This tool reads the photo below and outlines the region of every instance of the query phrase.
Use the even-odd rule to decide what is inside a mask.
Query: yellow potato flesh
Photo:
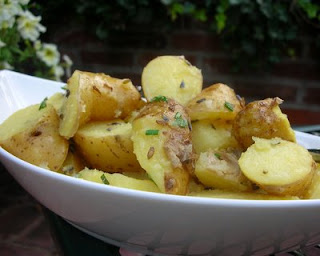
[[[142,75],[142,86],[144,94],[148,101],[157,96],[162,95],[171,98],[184,105],[191,99],[201,92],[202,86],[202,75],[200,70],[194,66],[193,66],[182,56],[160,56],[149,62],[144,69]]]
[[[287,195],[302,195],[310,184],[315,170],[315,164],[311,156],[308,151],[298,144],[280,139],[279,138],[271,139],[254,138],[255,143],[247,149],[247,151],[242,154],[239,160],[239,164],[242,171],[248,178],[270,194]]]
[[[112,174],[103,172],[95,169],[91,169],[85,168],[85,169],[80,172],[79,171],[78,177],[86,180],[102,184],[108,184],[112,186],[120,187],[125,188],[137,190],[151,192],[155,192],[159,193],[160,192],[157,186],[151,180],[134,178],[134,177],[127,176],[123,174],[116,173]]]
[[[90,167],[109,172],[139,171],[142,169],[141,168],[133,152],[133,144],[131,140],[132,131],[132,127],[130,123],[126,123],[120,119],[106,122],[90,122],[88,123],[78,130],[74,137],[74,140],[78,149],[84,157]]]

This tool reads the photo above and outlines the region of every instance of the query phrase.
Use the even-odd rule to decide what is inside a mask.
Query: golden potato
[[[76,133],[77,129],[90,120],[95,121],[104,121],[118,118],[122,119],[126,117],[141,104],[141,98],[140,94],[129,79],[119,79],[100,73],[83,72],[76,70],[68,81],[66,98],[60,115],[61,119],[60,128],[59,130],[61,135],[67,138],[71,138]]]
[[[70,144],[69,151],[65,160],[62,166],[59,171],[61,173],[69,176],[73,176],[85,168],[86,164],[83,158],[75,149],[73,144]]]
[[[317,164],[317,169],[312,180],[312,182],[310,186],[308,188],[306,192],[307,193],[303,195],[303,198],[308,199],[320,199],[320,164]]]
[[[164,98],[163,101],[148,103],[145,107],[141,109],[140,113],[132,123],[133,133],[132,138],[134,147],[134,151],[140,164],[159,188],[161,192],[166,193],[183,195],[187,193],[190,175],[193,171],[194,155],[191,140],[191,135],[190,131],[189,118],[184,107],[173,100]]]
[[[295,196],[286,195],[286,196],[273,195],[263,194],[251,192],[243,192],[231,191],[216,189],[212,189],[214,190],[202,190],[204,191],[190,193],[189,196],[202,197],[216,198],[231,199],[252,200],[299,200],[299,197]]]
[[[207,187],[235,191],[249,191],[252,189],[252,185],[250,181],[244,176],[240,169],[237,158],[234,154],[222,152],[209,151],[200,154],[195,166],[195,174],[199,181]]]
[[[199,69],[192,65],[182,56],[159,56],[149,62],[143,70],[141,80],[144,94],[148,101],[150,101],[155,97],[161,95],[171,98],[184,105],[191,99],[201,92],[203,80],[201,72]]]
[[[58,93],[53,94],[52,96],[48,98],[47,103],[47,104],[51,104],[55,109],[58,114],[60,114],[60,111],[64,102],[65,96],[63,93],[58,92]]]
[[[117,173],[113,173],[113,174],[103,172],[95,169],[91,169],[85,168],[85,169],[79,172],[78,177],[86,180],[91,181],[98,183],[103,184],[119,187],[131,189],[144,191],[151,192],[155,192],[159,193],[160,192],[158,188],[153,181],[146,179],[141,179],[124,175],[124,174]]]
[[[249,147],[253,142],[252,136],[269,139],[276,137],[282,138],[282,139],[294,142],[296,141],[295,134],[293,130],[290,125],[289,121],[286,115],[281,112],[279,106],[283,101],[279,98],[268,98],[266,99],[252,102],[246,105],[244,109],[240,112],[238,114],[233,123],[232,133],[241,145],[245,148]]]
[[[245,176],[264,190],[270,194],[281,195],[288,195],[299,196],[303,195],[310,184],[314,175],[316,165],[312,157],[307,150],[298,144],[277,138],[271,139],[266,139],[254,137],[254,142],[241,156],[239,160],[240,167]]]
[[[81,127],[77,132],[73,138],[77,148],[91,168],[95,168],[107,172],[141,171],[142,170],[139,163],[136,158],[135,154],[133,152],[133,144],[131,139],[132,131],[132,125],[129,123],[125,123],[123,120],[117,119],[112,121],[102,121],[90,122]]]
[[[238,142],[231,133],[232,125],[228,123],[216,122],[208,120],[200,120],[192,122],[192,142],[196,153],[199,154],[202,152],[205,152],[211,149],[221,150],[224,149],[234,149],[239,147]]]
[[[201,93],[192,99],[190,101],[187,105],[189,112],[191,120],[201,120],[205,119],[212,120],[216,120],[220,119],[225,120],[233,120],[239,111],[243,109],[244,104],[244,100],[236,95],[233,89],[226,85],[221,83],[217,83],[210,86],[202,90]]]
[[[62,165],[68,153],[68,141],[59,135],[58,129],[59,125],[59,118],[54,107],[44,102],[40,104],[30,106],[16,112],[12,115],[0,125],[0,146],[12,154],[32,164],[55,171],[58,171]]]

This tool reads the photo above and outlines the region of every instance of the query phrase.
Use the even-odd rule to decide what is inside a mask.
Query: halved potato
[[[271,139],[266,139],[254,137],[254,144],[249,147],[246,152],[242,153],[239,162],[240,167],[245,176],[254,183],[270,194],[281,195],[289,195],[300,196],[304,194],[309,186],[315,173],[316,165],[312,157],[306,149],[298,144],[277,138]]]
[[[59,131],[61,135],[67,138],[71,138],[76,133],[77,129],[90,120],[94,121],[109,120],[118,118],[122,119],[126,117],[134,110],[139,107],[141,103],[140,99],[141,97],[139,92],[133,85],[129,79],[118,79],[102,73],[96,73],[84,72],[76,70],[68,81],[66,98],[60,115],[61,119]]]
[[[212,151],[208,151],[200,154],[195,166],[195,174],[199,181],[207,187],[213,188],[222,189],[233,191],[249,191],[252,189],[252,185],[250,181],[244,176],[240,169],[237,158],[234,154],[230,153]]]
[[[199,69],[192,65],[182,56],[159,56],[149,62],[143,70],[142,75],[142,86],[144,94],[148,101],[150,101],[155,97],[161,95],[171,98],[184,105],[191,99],[201,92],[203,80],[201,72]]]
[[[295,134],[293,130],[290,125],[289,121],[286,115],[281,112],[279,106],[283,101],[279,98],[269,98],[262,100],[252,102],[246,105],[244,109],[240,112],[238,114],[233,123],[232,133],[241,145],[245,148],[249,147],[253,142],[252,136],[269,139],[276,137],[282,138],[282,139],[294,142],[296,141]]]
[[[232,125],[228,123],[224,122],[216,122],[208,120],[201,120],[192,122],[192,140],[194,148],[196,153],[200,154],[201,152],[205,152],[211,149],[215,150],[230,149],[234,149],[239,147],[238,142],[231,133]]]
[[[32,164],[55,171],[58,171],[62,165],[67,155],[69,144],[67,140],[60,136],[58,131],[59,123],[59,118],[54,107],[52,105],[43,103],[41,104],[36,104],[20,110],[13,114],[0,125],[0,146],[12,154]]]
[[[159,193],[160,192],[158,188],[153,181],[146,179],[140,179],[135,177],[131,177],[123,174],[117,173],[112,174],[101,171],[100,170],[92,169],[85,168],[85,169],[79,172],[78,177],[86,180],[91,181],[98,183],[103,184],[119,187],[127,188],[131,189],[144,191],[151,192],[155,192]]]
[[[85,168],[86,164],[82,156],[78,153],[74,147],[74,146],[71,142],[69,149],[69,151],[65,160],[62,166],[59,171],[61,173],[69,176],[73,176]]]
[[[187,105],[189,112],[191,120],[201,120],[205,119],[212,120],[216,120],[220,119],[225,120],[233,120],[239,111],[243,108],[244,104],[244,100],[236,95],[233,89],[226,85],[221,83],[217,83],[210,86],[202,90],[201,93],[189,101]]]
[[[56,110],[59,115],[61,109],[64,102],[65,96],[63,93],[59,92],[52,95],[52,96],[48,98],[47,103],[47,104],[51,104]]]
[[[140,113],[132,123],[133,130],[133,134],[132,138],[134,147],[134,151],[140,164],[150,177],[157,185],[162,193],[166,193],[183,195],[187,193],[190,175],[193,171],[194,156],[192,147],[189,121],[189,117],[184,107],[171,99],[167,99],[164,101],[148,103],[140,112]]]
[[[132,125],[119,119],[111,121],[102,121],[90,122],[81,127],[77,132],[73,138],[77,148],[91,168],[95,168],[107,172],[141,171],[142,170],[139,163],[136,158],[135,154],[133,152],[133,144],[131,139],[132,131]]]
[[[310,186],[308,188],[306,192],[307,193],[303,195],[303,198],[308,199],[320,199],[320,164],[317,164],[317,169],[312,180],[312,182]]]

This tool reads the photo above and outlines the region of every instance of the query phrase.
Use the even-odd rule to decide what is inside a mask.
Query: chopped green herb
[[[109,185],[109,183],[107,179],[103,173],[101,176],[101,178],[102,182],[107,185]]]
[[[47,104],[46,101],[47,103],[48,98],[47,97],[40,103],[39,110],[40,110],[44,108],[46,108]]]
[[[62,86],[61,89],[66,90],[68,90],[67,86]]]
[[[179,112],[178,111],[175,115],[175,120],[173,124],[179,126],[179,127],[184,128],[188,126],[188,122],[184,119],[182,117],[181,113]]]
[[[234,105],[226,101],[225,102],[224,106],[230,111],[232,112],[234,109]]]
[[[161,102],[162,101],[167,102],[168,101],[166,97],[164,96],[158,95],[160,96],[154,96],[156,97],[152,98],[150,102]]]
[[[217,153],[213,154],[220,160],[221,160],[221,155]]]
[[[158,135],[159,131],[160,130],[155,130],[149,129],[151,130],[146,130],[145,135]]]

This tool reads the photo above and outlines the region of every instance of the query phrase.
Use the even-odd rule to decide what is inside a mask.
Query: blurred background
[[[136,86],[140,85],[140,76],[144,66],[153,58],[159,55],[183,55],[194,65],[201,69],[204,77],[204,87],[217,82],[226,83],[248,101],[278,96],[284,100],[282,110],[287,113],[293,125],[320,123],[320,2],[310,0],[254,1],[244,0],[212,0],[196,1],[162,0],[151,1],[145,0],[117,0],[113,1],[93,0],[63,0],[47,1],[12,0],[3,2],[20,2],[23,11],[32,13],[35,18],[25,15],[26,19],[31,19],[28,24],[23,24],[20,17],[16,14],[16,22],[12,25],[20,34],[20,39],[7,31],[14,29],[3,26],[4,8],[0,13],[2,20],[2,28],[0,36],[0,66],[10,68],[17,71],[64,81],[74,69],[96,72],[102,72],[120,78],[130,78]],[[23,38],[23,25],[27,31],[32,25],[38,34]],[[10,48],[15,43],[15,50]]]

